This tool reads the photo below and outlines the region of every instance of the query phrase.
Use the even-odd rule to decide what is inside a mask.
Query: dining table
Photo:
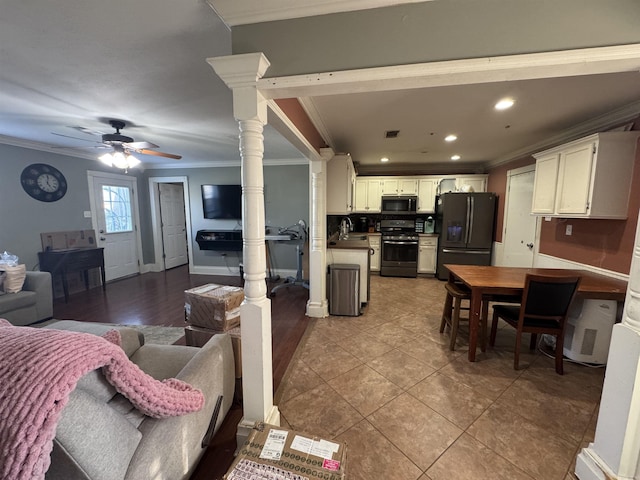
[[[523,291],[527,274],[555,276],[568,276],[579,275],[581,279],[577,296],[586,299],[614,300],[620,302],[624,301],[627,289],[627,281],[586,270],[576,269],[534,268],[516,267],[446,264],[449,274],[449,281],[463,282],[471,291],[469,318],[469,341],[468,360],[474,363],[476,356],[476,351],[482,306],[483,296],[496,295],[521,296]]]

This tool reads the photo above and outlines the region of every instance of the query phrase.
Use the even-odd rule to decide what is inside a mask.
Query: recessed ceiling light
[[[512,107],[514,104],[514,100],[510,98],[504,98],[497,102],[494,107],[497,110],[505,110]]]
[[[445,141],[449,142],[453,142],[453,141],[457,140],[457,136],[453,134],[452,134],[445,136]]]
[[[456,155],[458,154],[454,155],[451,158],[451,160],[456,161],[460,159],[461,158],[460,155]]]
[[[379,160],[382,162],[388,162],[389,160],[389,158],[385,157],[383,157]]]

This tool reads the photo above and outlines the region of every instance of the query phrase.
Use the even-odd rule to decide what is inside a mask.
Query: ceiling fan
[[[154,150],[160,146],[144,141],[135,142],[133,138],[119,133],[125,126],[125,122],[121,120],[109,120],[109,124],[115,129],[115,133],[104,133],[83,127],[72,127],[84,133],[95,135],[101,135],[101,140],[97,146],[87,148],[96,148],[100,149],[111,148],[116,153],[121,153],[125,155],[130,155],[133,153],[164,157],[174,159],[181,159],[183,156]],[[54,135],[86,141],[92,141],[87,139],[60,134],[52,132]],[[61,147],[65,149],[70,147]],[[77,148],[85,148],[83,147],[74,147]]]

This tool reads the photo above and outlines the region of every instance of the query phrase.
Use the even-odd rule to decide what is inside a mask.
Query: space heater
[[[575,301],[567,320],[563,351],[564,355],[569,359],[579,362],[601,365],[606,365],[612,332],[617,316],[617,301],[584,299]]]

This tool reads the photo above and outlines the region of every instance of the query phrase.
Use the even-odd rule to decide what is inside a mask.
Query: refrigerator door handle
[[[468,195],[466,198],[466,209],[465,234],[464,241],[465,245],[468,244],[469,240],[469,225],[471,213],[470,197]]]
[[[469,226],[467,240],[467,244],[471,242],[473,238],[474,217],[475,209],[475,200],[473,196],[469,197],[470,201],[470,205]]]

